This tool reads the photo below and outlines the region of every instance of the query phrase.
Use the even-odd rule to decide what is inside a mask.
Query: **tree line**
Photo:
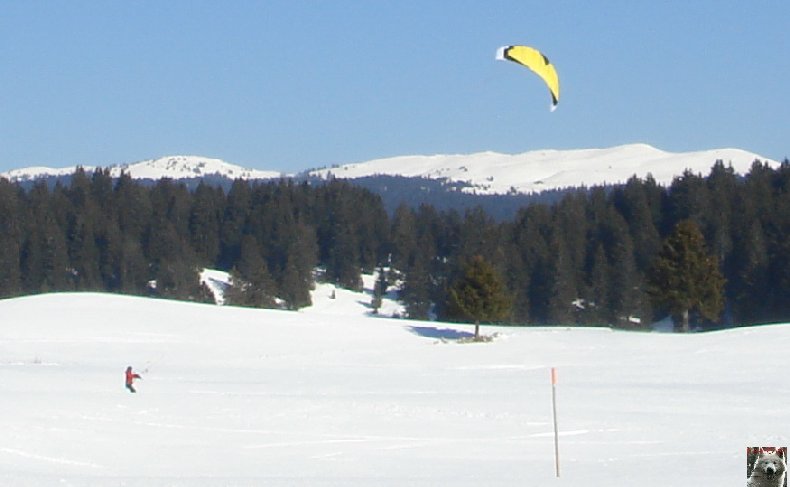
[[[113,180],[104,169],[88,173],[78,168],[68,183],[49,186],[41,181],[28,190],[7,180],[0,180],[0,297],[55,291],[103,291],[204,301],[211,298],[197,280],[197,270],[207,267],[231,271],[235,284],[228,294],[229,303],[245,306],[299,308],[309,305],[316,269],[321,269],[321,278],[350,289],[361,289],[361,273],[384,267],[394,269],[382,283],[402,281],[401,296],[409,317],[479,321],[467,311],[475,306],[462,300],[474,289],[475,273],[495,280],[497,312],[484,314],[484,320],[518,324],[605,324],[636,328],[668,313],[682,314],[682,310],[657,293],[683,270],[673,270],[665,248],[682,221],[698,229],[711,272],[720,272],[720,304],[713,309],[689,305],[692,320],[708,327],[790,320],[790,162],[775,168],[757,161],[743,178],[719,160],[707,176],[685,172],[665,188],[650,178],[633,178],[619,187],[581,188],[568,192],[554,204],[529,204],[507,221],[498,220],[479,207],[461,211],[402,205],[389,215],[378,195],[335,179],[323,184],[285,180],[270,182],[234,181],[228,190],[207,183],[192,189],[168,178],[146,186],[125,175]],[[694,279],[710,280],[703,272]]]
[[[232,271],[236,284],[229,297],[233,304],[263,307],[277,306],[295,309],[309,305],[315,267],[323,266],[326,278],[348,288],[360,288],[360,270],[373,270],[382,257],[382,244],[386,242],[387,216],[375,194],[337,181],[314,187],[285,180],[272,183],[250,183],[237,179],[228,191],[203,183],[190,192],[185,185],[169,179],[158,180],[154,185],[144,185],[124,175],[114,181],[104,169],[88,174],[79,168],[67,185],[56,184],[51,189],[41,181],[28,190],[6,180],[0,180],[0,297],[55,291],[104,291],[210,302],[212,296],[199,284],[198,271],[206,267]]]

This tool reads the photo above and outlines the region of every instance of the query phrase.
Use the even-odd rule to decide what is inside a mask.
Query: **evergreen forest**
[[[707,270],[686,280],[690,290],[710,272],[719,272],[720,298],[714,307],[701,306],[690,318],[701,330],[790,320],[790,161],[773,168],[756,160],[747,174],[740,176],[719,160],[707,176],[685,172],[665,188],[650,178],[633,178],[621,186],[572,189],[552,203],[532,203],[520,208],[513,218],[503,220],[478,207],[460,211],[423,204],[417,207],[402,204],[388,213],[380,196],[339,179],[320,184],[287,180],[268,182],[234,181],[229,189],[203,182],[192,189],[170,178],[145,185],[125,175],[113,180],[107,170],[76,171],[66,184],[37,183],[27,188],[0,178],[0,298],[57,291],[97,291],[209,302],[212,298],[197,278],[203,267],[231,271],[234,284],[227,297],[232,305],[296,309],[310,305],[310,291],[317,277],[348,289],[361,289],[361,273],[390,269],[381,286],[401,281],[400,297],[410,318],[477,322],[482,318],[458,311],[472,309],[459,297],[474,294],[473,283],[486,287],[485,300],[499,303],[482,321],[521,325],[604,325],[637,329],[678,310],[655,294],[684,269],[664,265],[677,241],[669,238],[680,224],[690,238],[698,234]]]

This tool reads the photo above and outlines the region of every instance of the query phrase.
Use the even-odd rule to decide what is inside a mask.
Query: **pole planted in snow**
[[[559,457],[558,436],[557,414],[556,399],[557,372],[555,367],[551,367],[552,400],[554,435],[555,459],[555,467],[556,477],[559,478],[560,476]]]

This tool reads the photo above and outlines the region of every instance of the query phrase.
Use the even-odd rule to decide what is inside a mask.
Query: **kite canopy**
[[[517,46],[504,46],[498,49],[496,58],[500,60],[508,60],[526,66],[539,76],[545,83],[549,89],[552,99],[551,111],[555,110],[559,100],[559,81],[557,73],[554,67],[550,62],[547,57],[535,49],[527,46],[515,45]]]

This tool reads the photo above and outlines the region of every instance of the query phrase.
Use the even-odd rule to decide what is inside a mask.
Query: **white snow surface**
[[[661,185],[669,185],[674,177],[682,175],[686,169],[706,177],[717,160],[721,160],[740,174],[747,173],[756,159],[775,167],[778,163],[753,153],[737,149],[720,149],[675,153],[663,151],[646,144],[631,144],[603,149],[563,150],[539,150],[516,154],[489,152],[465,155],[406,156],[388,158],[311,171],[311,175],[323,177],[333,176],[347,179],[378,175],[420,177],[467,183],[472,186],[462,190],[479,194],[533,193],[548,190],[574,187],[624,183],[634,175],[643,179],[650,175]]]
[[[47,294],[0,301],[0,485],[17,486],[431,486],[677,486],[744,485],[746,447],[790,444],[790,383],[785,364],[790,338],[790,325],[775,325],[689,335],[623,332],[599,328],[482,328],[495,339],[488,343],[460,343],[473,329],[468,326],[369,317],[360,293],[337,293],[330,306],[317,288],[314,308],[298,312],[247,309],[104,294]],[[557,401],[561,477],[555,479],[550,374],[552,365],[558,369]],[[128,364],[143,375],[135,395],[123,388],[123,371]]]

